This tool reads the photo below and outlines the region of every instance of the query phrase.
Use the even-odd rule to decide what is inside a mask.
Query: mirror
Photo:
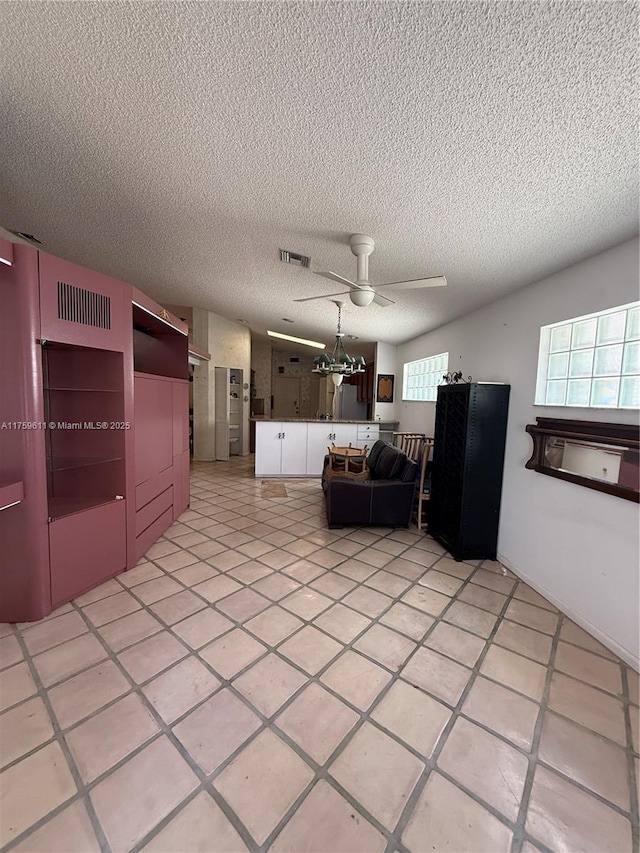
[[[544,418],[537,418],[537,425],[527,425],[526,430],[532,437],[534,444],[533,452],[525,467],[552,476],[638,502],[640,497],[640,443],[639,428],[633,425],[613,424]]]

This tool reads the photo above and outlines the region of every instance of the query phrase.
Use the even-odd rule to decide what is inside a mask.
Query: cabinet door
[[[189,422],[189,385],[188,381],[176,380],[171,383],[173,390],[173,455],[175,456],[189,449],[189,440],[188,436]]]
[[[283,476],[305,476],[307,472],[307,423],[282,423],[282,441],[281,472]]]
[[[172,383],[162,378],[155,379],[147,376],[134,376],[134,430],[135,452],[135,484],[138,485],[173,465],[173,398]]]
[[[323,468],[324,458],[332,441],[333,425],[329,422],[308,423],[307,440],[307,452],[306,473],[310,476],[320,476]]]
[[[283,424],[279,422],[265,421],[256,421],[255,477],[280,476],[281,472],[282,435]]]
[[[41,325],[41,337],[47,340],[115,351],[123,351],[125,347],[125,335],[131,336],[130,286],[120,281],[47,254],[39,252],[39,265]],[[125,304],[129,304],[129,312],[126,317]]]
[[[350,442],[355,447],[364,446],[365,442],[359,442],[357,424],[347,423],[334,423],[331,425],[333,428],[332,432],[335,436],[334,442],[336,446],[348,446]]]

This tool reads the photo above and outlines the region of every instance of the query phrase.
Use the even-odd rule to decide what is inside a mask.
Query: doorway
[[[276,420],[283,418],[295,418],[301,416],[300,410],[301,406],[301,379],[293,377],[285,377],[277,375],[273,377],[273,405],[272,418]]]

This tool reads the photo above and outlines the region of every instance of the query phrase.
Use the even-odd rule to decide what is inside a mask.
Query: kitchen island
[[[332,443],[339,446],[370,447],[378,440],[382,427],[388,433],[389,422],[362,420],[349,420],[287,419],[277,420],[255,418],[256,435],[255,450],[255,477],[317,477],[321,476],[325,453]]]

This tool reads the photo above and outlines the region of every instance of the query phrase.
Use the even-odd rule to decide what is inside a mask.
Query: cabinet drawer
[[[135,494],[135,504],[136,512],[146,505],[173,484],[173,465],[163,471],[147,480],[136,487]]]
[[[142,533],[168,509],[172,510],[173,504],[173,485],[155,498],[144,507],[136,512],[136,537]]]
[[[173,520],[173,510],[170,506],[163,514],[140,534],[136,537],[135,554],[136,561],[138,561],[172,524]]]
[[[379,426],[374,426],[358,425],[358,430],[357,432],[358,440],[368,439],[374,442],[379,439]]]

